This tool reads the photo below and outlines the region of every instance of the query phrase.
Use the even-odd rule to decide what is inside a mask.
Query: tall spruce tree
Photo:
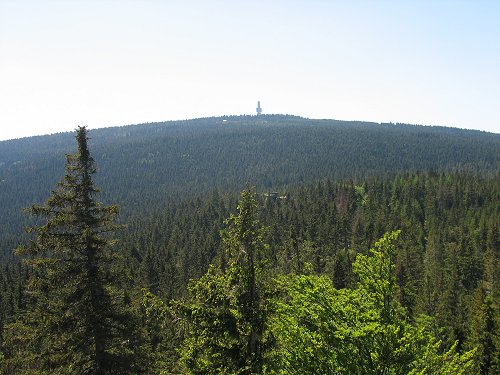
[[[231,215],[226,222],[227,228],[222,232],[223,246],[222,256],[218,266],[212,265],[204,276],[190,284],[190,301],[176,303],[176,310],[184,316],[189,327],[186,339],[180,351],[182,361],[188,374],[238,374],[247,375],[264,373],[264,353],[268,344],[265,330],[266,308],[263,296],[265,289],[265,266],[267,245],[264,240],[267,228],[261,226],[258,218],[256,193],[248,186],[241,194],[237,215]]]
[[[32,299],[31,307],[7,328],[5,371],[9,373],[52,374],[116,374],[141,373],[141,338],[137,330],[137,322],[131,309],[125,302],[125,295],[120,289],[117,274],[118,254],[112,247],[114,241],[111,234],[120,227],[114,222],[118,211],[117,206],[105,206],[95,200],[95,196],[98,191],[91,177],[96,171],[95,163],[89,152],[86,127],[78,127],[76,137],[78,148],[77,154],[67,155],[66,174],[43,206],[33,206],[26,211],[43,219],[44,223],[27,229],[34,235],[26,247],[20,247],[17,251],[25,260],[32,273],[26,290]]]

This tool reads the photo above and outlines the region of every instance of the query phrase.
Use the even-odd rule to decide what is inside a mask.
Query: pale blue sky
[[[247,1],[75,0],[0,0],[0,139],[73,130],[78,125],[98,127],[232,114],[254,114],[257,100],[261,101],[264,113],[286,113],[308,117],[450,126],[500,132],[500,1],[363,1],[289,0]]]

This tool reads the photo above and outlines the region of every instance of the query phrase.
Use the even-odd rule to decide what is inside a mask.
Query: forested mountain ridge
[[[156,165],[160,152],[138,160],[137,148],[114,150],[131,164],[119,167],[126,175],[114,182],[131,183],[106,196],[108,200],[123,199],[126,227],[115,222],[118,206],[100,204],[94,183],[95,161],[90,155],[86,127],[77,129],[78,152],[66,156],[65,173],[43,205],[32,205],[27,211],[40,220],[30,223],[30,241],[13,232],[11,239],[25,243],[16,250],[24,263],[0,261],[0,372],[11,374],[36,373],[113,373],[344,374],[496,374],[500,365],[499,305],[500,188],[498,167],[483,168],[491,155],[482,155],[483,163],[472,164],[467,149],[440,143],[441,149],[429,154],[447,156],[433,166],[398,171],[399,162],[387,141],[391,134],[370,139],[382,152],[366,154],[363,160],[381,154],[379,168],[354,169],[351,178],[328,177],[330,153],[321,150],[345,146],[327,138],[323,128],[303,126],[294,134],[292,117],[285,128],[272,124],[263,137],[257,130],[268,127],[265,118],[253,128],[223,130],[215,139],[229,141],[235,154],[226,164],[236,169],[227,176],[221,166],[206,184],[190,189],[185,176],[193,176],[189,159],[190,151],[214,158],[210,150],[184,132],[161,139],[165,152],[177,161],[178,167]],[[229,182],[236,183],[239,169],[274,166],[285,153],[252,154],[271,145],[278,147],[282,141],[297,145],[305,163],[295,160],[298,172],[309,176],[306,184],[294,175],[288,181],[268,184],[260,178],[257,190],[247,185],[239,198]],[[182,191],[169,188],[166,170],[178,172],[170,183],[186,183]],[[175,158],[180,151],[189,157],[186,164]],[[112,188],[108,174],[98,180]],[[300,141],[293,143],[289,134],[301,135]],[[26,176],[37,165],[26,163]],[[361,142],[351,142],[349,146],[359,151]],[[202,137],[217,145],[206,130]],[[8,246],[9,236],[1,236],[3,246]],[[200,155],[196,161],[210,166]],[[102,153],[101,162],[112,159]],[[128,195],[130,185],[138,188]],[[155,190],[158,180],[165,184]],[[48,162],[45,173],[53,169]]]
[[[216,188],[228,191],[238,191],[249,181],[260,189],[269,189],[296,185],[320,179],[357,179],[377,175],[391,175],[397,172],[429,170],[442,171],[467,170],[482,174],[493,174],[500,169],[500,135],[483,132],[436,127],[327,120],[311,120],[287,115],[266,115],[262,116],[231,116],[128,126],[90,131],[90,142],[99,171],[96,181],[103,191],[103,201],[120,204],[124,218],[133,210],[154,206],[155,202],[181,198],[193,194],[203,194]],[[42,202],[57,181],[63,168],[61,155],[71,151],[73,135],[69,133],[0,142],[0,203],[3,213],[0,219],[1,257],[10,253],[21,230],[23,219],[21,209],[34,202]]]

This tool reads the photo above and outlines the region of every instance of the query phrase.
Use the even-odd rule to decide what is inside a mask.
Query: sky
[[[264,113],[294,114],[304,117],[449,126],[500,133],[500,0],[413,0],[329,0],[218,0],[0,0],[0,140],[74,130],[79,124],[92,128],[213,116],[253,114],[259,99]]]

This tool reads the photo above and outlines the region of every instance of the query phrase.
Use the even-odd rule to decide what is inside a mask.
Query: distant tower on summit
[[[257,115],[261,115],[262,111],[262,109],[260,105],[260,101],[258,101],[257,107],[256,109]]]

